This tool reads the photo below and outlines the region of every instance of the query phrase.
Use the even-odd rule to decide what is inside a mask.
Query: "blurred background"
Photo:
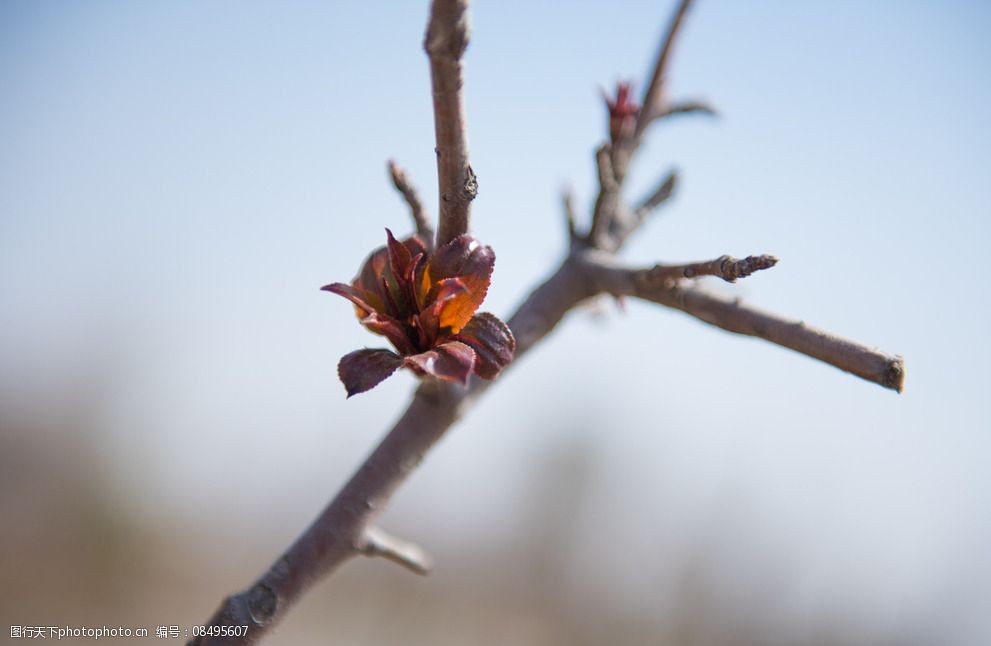
[[[632,174],[631,200],[676,165],[682,180],[675,198],[631,243],[625,256],[643,264],[767,252],[781,257],[779,267],[737,284],[713,287],[907,358],[906,392],[900,396],[789,351],[719,331],[676,312],[631,301],[624,312],[605,300],[573,313],[556,333],[518,364],[438,447],[393,502],[381,525],[426,546],[438,563],[424,579],[380,561],[356,559],[315,589],[268,641],[274,644],[983,644],[991,643],[991,503],[987,249],[990,230],[991,5],[966,0],[805,3],[701,0],[690,14],[674,58],[670,86],[675,97],[708,99],[723,116],[674,119],[652,132]],[[0,5],[0,617],[5,625],[191,626],[205,621],[225,594],[248,585],[321,509],[401,411],[415,381],[404,373],[347,402],[335,372],[340,355],[379,341],[355,324],[349,304],[317,288],[350,278],[385,232],[410,230],[406,208],[386,181],[386,159],[405,165],[433,212],[437,209],[429,77],[421,43],[428,2],[240,3],[4,0]],[[473,228],[499,255],[485,308],[505,316],[558,261],[566,244],[558,192],[570,184],[587,216],[595,187],[592,152],[607,134],[599,88],[630,78],[641,88],[674,2],[555,2],[476,2],[466,86],[472,160],[480,181]]]

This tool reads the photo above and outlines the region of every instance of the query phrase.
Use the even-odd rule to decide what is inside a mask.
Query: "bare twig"
[[[652,77],[650,83],[646,88],[634,134],[634,140],[638,142],[649,125],[664,109],[667,101],[665,96],[667,76],[667,71],[670,61],[671,52],[679,34],[686,14],[693,0],[681,0],[671,20],[654,66]]]
[[[250,626],[246,635],[200,636],[190,641],[191,645],[252,644],[260,641],[310,587],[348,559],[368,552],[368,530],[393,494],[432,447],[478,396],[485,392],[492,382],[475,378],[466,389],[440,381],[424,381],[401,418],[330,503],[287,551],[250,588],[226,598],[209,621],[210,626]],[[556,326],[570,309],[593,293],[581,265],[569,256],[558,270],[529,296],[508,323],[517,339],[513,367],[523,355]]]
[[[699,101],[686,101],[671,104],[658,113],[655,119],[660,119],[667,118],[672,116],[690,114],[698,114],[713,117],[718,116],[718,112],[707,103]]]
[[[734,282],[739,278],[747,277],[755,272],[773,267],[779,261],[775,256],[765,255],[749,256],[741,260],[725,255],[714,260],[676,265],[657,264],[652,268],[637,272],[635,277],[645,288],[670,287],[673,282],[683,279],[688,279],[709,276],[719,277],[728,282]]]
[[[681,310],[701,320],[734,333],[759,337],[829,364],[897,392],[903,392],[905,373],[904,361],[901,356],[891,355],[808,325],[802,321],[791,320],[747,305],[738,300],[716,295],[697,288],[674,288],[667,291],[644,292],[641,297]]]
[[[608,235],[598,243],[598,248],[608,251],[616,251],[623,245],[629,236],[639,229],[649,215],[672,196],[677,183],[677,175],[675,171],[671,171],[661,182],[655,190],[635,209],[618,208],[609,220]]]
[[[434,114],[439,193],[439,224],[437,238],[438,247],[469,230],[470,204],[477,194],[477,180],[469,162],[464,96],[462,91],[463,81],[463,68],[462,57],[467,47],[469,38],[468,0],[433,0],[424,44],[430,63]]]
[[[671,171],[659,184],[657,188],[638,206],[635,212],[641,220],[671,197],[677,184],[677,175],[676,171]]]
[[[675,283],[644,280],[644,276],[652,270],[632,269],[623,267],[607,256],[590,256],[586,264],[587,274],[601,290],[617,296],[632,296],[680,310],[708,323],[734,333],[758,337],[822,361],[882,386],[899,392],[903,390],[905,371],[903,359],[899,356],[891,355],[808,325],[801,321],[790,320],[745,304],[739,300],[717,295],[698,287],[689,287]]]
[[[562,208],[564,212],[569,240],[569,243],[573,245],[579,236],[577,229],[577,220],[574,207],[574,197],[570,188],[566,188],[561,191]]]
[[[432,567],[432,558],[418,545],[391,535],[376,527],[369,527],[364,534],[365,542],[359,547],[359,551],[366,556],[386,558],[404,567],[417,574],[423,575],[428,574]]]
[[[367,530],[393,494],[430,449],[492,383],[474,378],[467,389],[434,381],[423,383],[399,421],[323,512],[285,554],[251,588],[227,598],[209,622],[214,625],[251,625],[246,638],[200,638],[195,644],[249,644],[259,640],[310,586],[349,558],[367,552]],[[900,392],[905,374],[902,360],[805,325],[784,319],[694,288],[654,286],[641,278],[647,270],[626,268],[618,264],[612,254],[591,249],[571,253],[554,273],[531,293],[508,322],[516,339],[516,357],[507,370],[559,324],[570,310],[583,301],[602,292],[638,297],[680,310],[729,331],[764,338]]]
[[[409,179],[405,171],[396,164],[394,160],[389,160],[388,167],[391,179],[394,185],[409,206],[417,233],[427,245],[432,245],[434,241],[434,232],[428,216],[419,197],[418,192]]]
[[[652,78],[645,91],[632,135],[622,138],[608,149],[614,187],[607,187],[601,180],[602,175],[601,148],[597,155],[600,179],[600,192],[593,215],[593,220],[588,242],[594,247],[615,251],[621,246],[622,242],[644,222],[646,214],[669,196],[673,183],[665,191],[663,183],[655,193],[656,201],[650,206],[630,212],[619,205],[618,200],[612,198],[620,193],[630,166],[642,142],[643,135],[650,124],[661,117],[693,112],[715,114],[715,110],[703,102],[687,102],[671,105],[666,98],[666,76],[672,50],[693,0],[681,0],[672,18],[653,67]]]

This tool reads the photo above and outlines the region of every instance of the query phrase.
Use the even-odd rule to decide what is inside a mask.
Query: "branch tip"
[[[637,122],[634,134],[634,139],[639,140],[647,127],[663,109],[666,102],[664,95],[667,69],[674,44],[682,27],[685,15],[692,4],[692,0],[682,0],[672,17],[658,55],[650,82],[646,89],[641,103],[642,107]]]
[[[895,356],[889,360],[882,384],[885,387],[895,391],[900,394],[904,391],[905,370],[904,359],[900,356]]]
[[[646,288],[668,286],[682,279],[693,279],[705,276],[714,276],[731,283],[759,271],[771,268],[777,264],[778,258],[772,255],[764,254],[738,259],[726,254],[713,260],[683,264],[672,265],[658,264],[647,270],[632,270],[633,279]]]
[[[561,192],[561,196],[562,206],[566,221],[567,229],[569,236],[569,241],[574,242],[579,236],[577,229],[577,220],[574,208],[574,197],[570,187],[564,187]]]
[[[433,565],[432,559],[426,551],[418,545],[409,541],[393,536],[378,528],[370,527],[365,530],[362,543],[358,547],[358,551],[365,556],[374,557],[383,557],[419,575],[425,575],[429,573]]]

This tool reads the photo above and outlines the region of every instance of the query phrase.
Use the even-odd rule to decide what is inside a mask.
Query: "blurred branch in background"
[[[626,268],[614,255],[652,212],[672,195],[676,180],[673,171],[660,180],[652,193],[635,209],[623,203],[622,192],[628,172],[649,127],[674,114],[715,114],[711,107],[697,103],[672,103],[667,96],[666,82],[671,53],[692,2],[681,0],[653,65],[653,75],[639,106],[632,98],[631,84],[623,83],[606,100],[609,111],[609,138],[596,152],[599,187],[587,232],[581,233],[571,197],[564,198],[570,241],[569,252],[555,272],[535,288],[508,322],[516,338],[516,360],[549,334],[574,306],[601,293],[634,296],[684,311],[722,329],[765,338],[900,392],[905,371],[901,359],[741,304],[712,297],[689,283],[700,276],[717,276],[729,282],[775,266],[777,258],[766,254],[738,260],[725,255],[703,263],[660,265],[648,269]],[[488,388],[488,382],[474,379],[467,388],[436,381],[423,381],[399,421],[317,519],[253,586],[226,599],[210,620],[211,626],[250,626],[246,637],[198,637],[193,644],[248,643],[258,641],[294,606],[310,586],[355,555],[386,556],[417,572],[426,572],[428,559],[420,548],[387,536],[373,525],[395,491],[422,460],[428,451]],[[468,231],[470,205],[477,192],[477,182],[468,160],[461,58],[468,44],[468,0],[434,0],[424,45],[430,59],[438,162],[439,210],[436,245],[441,245]],[[407,178],[392,165],[393,182],[410,205],[417,231],[427,230],[422,208]]]

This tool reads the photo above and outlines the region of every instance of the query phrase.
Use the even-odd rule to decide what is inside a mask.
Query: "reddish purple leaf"
[[[346,389],[348,397],[369,390],[391,375],[399,368],[403,361],[400,356],[386,349],[364,349],[349,353],[340,360],[338,367],[338,374]]]
[[[437,346],[431,350],[419,354],[408,356],[403,359],[403,365],[409,367],[419,375],[428,374],[442,380],[459,383],[466,385],[473,368],[475,360],[475,353],[470,347],[457,341],[448,341]]]
[[[512,361],[515,349],[515,339],[507,325],[493,314],[484,312],[475,315],[455,338],[472,348],[476,355],[474,370],[478,375],[486,379],[494,379],[501,371],[507,365]]]
[[[355,287],[341,283],[333,283],[320,288],[323,291],[327,291],[341,296],[351,301],[358,309],[358,318],[362,318],[378,309],[364,299],[366,294],[361,293]]]
[[[374,312],[360,320],[361,324],[374,333],[382,335],[389,339],[400,353],[405,355],[416,351],[414,346],[402,324],[391,317]]]
[[[385,299],[382,289],[382,279],[388,269],[389,261],[388,248],[380,247],[371,253],[365,261],[358,275],[353,282],[355,287],[368,293],[376,295],[377,303],[370,303],[378,307],[384,305]]]

